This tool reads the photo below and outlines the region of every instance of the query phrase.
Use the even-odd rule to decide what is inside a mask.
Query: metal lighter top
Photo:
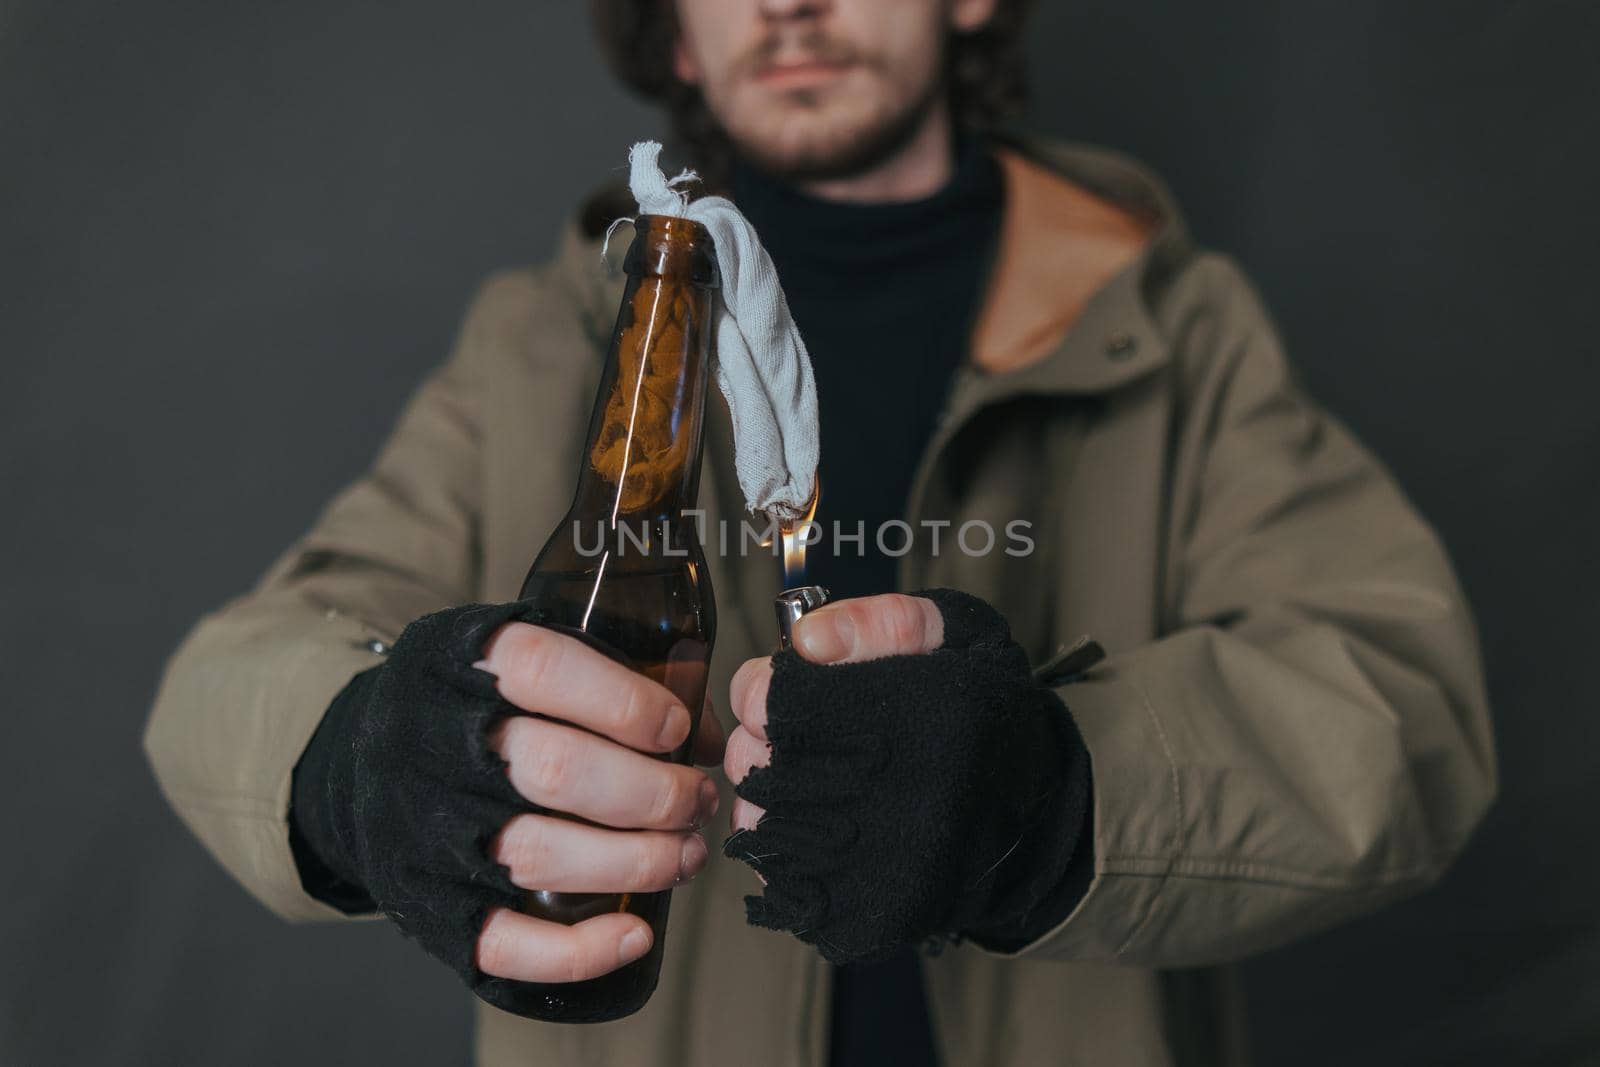
[[[792,631],[793,626],[802,616],[828,603],[829,593],[826,588],[816,585],[807,585],[784,590],[775,598],[774,605],[777,619],[781,649],[791,649]]]

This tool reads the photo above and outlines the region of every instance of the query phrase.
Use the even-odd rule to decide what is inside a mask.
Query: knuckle
[[[546,866],[549,845],[542,818],[531,814],[523,814],[514,817],[501,833],[497,850],[497,860],[509,869],[513,882],[530,887],[537,881],[537,872]]]
[[[652,745],[666,724],[667,705],[650,698],[643,685],[628,683],[620,699],[611,704],[617,709],[612,727],[614,731],[630,730]]]
[[[537,697],[545,691],[553,678],[559,677],[561,661],[565,643],[560,635],[533,625],[526,625],[517,632],[517,639],[509,654],[509,670],[519,692],[529,697]]]
[[[480,932],[477,945],[477,960],[479,969],[488,974],[500,977],[509,977],[508,970],[511,954],[508,936],[492,914]]]
[[[764,765],[770,760],[770,748],[742,728],[738,728],[728,742],[724,762],[724,772],[731,782],[736,784],[744,779],[753,767]]]
[[[766,703],[772,677],[770,667],[760,660],[760,666],[754,668],[741,680],[737,679],[730,687],[730,701],[735,718],[742,728],[752,732],[763,731],[766,721]]]
[[[688,824],[692,799],[697,791],[688,787],[685,775],[676,772],[679,768],[664,766],[660,769],[668,773],[662,775],[649,811],[651,822],[655,825]]]
[[[591,972],[584,953],[575,938],[562,943],[560,947],[552,951],[550,961],[550,969],[556,973],[562,982],[576,982],[588,978]]]
[[[540,803],[553,801],[565,793],[573,781],[577,759],[573,744],[558,731],[546,728],[525,744],[523,759],[528,786],[535,795],[531,798]]]
[[[852,598],[841,602],[839,613],[849,628],[858,633],[872,633],[880,625],[879,614],[868,598]]]
[[[676,847],[672,842],[655,839],[648,839],[640,842],[636,849],[633,865],[633,885],[642,890],[651,890],[671,886],[676,879],[678,871],[678,863]]]
[[[893,595],[885,598],[878,616],[881,631],[891,648],[899,650],[917,648],[921,646],[924,630],[924,620],[921,610],[912,598],[901,595]]]
[[[745,719],[760,665],[766,661],[756,659],[745,660],[736,672],[729,685],[730,706],[733,713],[741,722]]]
[[[523,715],[509,715],[499,725],[499,735],[490,739],[496,751],[509,766],[514,778],[522,769],[532,765],[541,746],[540,735],[542,724],[539,720]]]
[[[742,798],[736,798],[730,816],[730,825],[733,830],[750,829],[756,828],[761,818],[765,813],[764,809]]]
[[[520,743],[520,732],[524,721],[521,716],[507,715],[496,722],[488,729],[487,738],[489,748],[507,762],[512,762]]]

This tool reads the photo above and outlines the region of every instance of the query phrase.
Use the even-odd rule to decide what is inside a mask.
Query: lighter
[[[826,588],[816,585],[806,585],[785,590],[776,597],[774,603],[779,633],[780,649],[787,650],[791,648],[793,626],[802,616],[828,603],[829,593]]]

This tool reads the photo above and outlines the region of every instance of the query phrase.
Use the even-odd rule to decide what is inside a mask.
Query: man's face
[[[770,172],[795,179],[844,177],[857,173],[888,157],[918,131],[932,109],[942,101],[945,44],[948,33],[975,30],[992,15],[996,0],[676,0],[681,32],[675,56],[676,72],[683,81],[699,86],[713,115],[744,156]]]

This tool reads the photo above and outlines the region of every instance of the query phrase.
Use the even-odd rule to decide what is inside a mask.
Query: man
[[[821,552],[812,575],[846,597],[800,622],[796,654],[768,658],[773,562],[764,556],[710,559],[722,622],[712,680],[738,722],[727,738],[710,714],[695,747],[728,781],[645,757],[683,743],[691,717],[662,689],[555,632],[508,619],[533,543],[564,511],[618,291],[594,263],[611,210],[588,210],[553,265],[494,277],[473,303],[452,359],[420,390],[370,474],[344,492],[253,592],[201,623],[169,666],[146,742],[167,796],[222,862],[267,905],[292,920],[381,911],[491,1000],[503,981],[567,982],[606,973],[650,950],[649,930],[621,913],[565,927],[473,902],[470,874],[528,889],[628,892],[679,885],[659,990],[639,1014],[597,1027],[556,1026],[482,1008],[478,1058],[497,1063],[1234,1063],[1244,1056],[1225,963],[1414,893],[1449,866],[1495,792],[1495,765],[1471,622],[1441,547],[1377,463],[1294,388],[1268,316],[1231,263],[1192,248],[1165,190],[1139,167],[1100,151],[1000,138],[984,128],[1013,102],[1021,4],[995,0],[613,0],[598,7],[623,75],[668,104],[687,147],[763,233],[815,359],[823,424],[824,515],[868,530],[864,545]],[[703,500],[711,520],[740,518],[725,412],[711,425]],[[974,523],[1025,531],[1029,552],[951,550],[952,535]],[[758,869],[711,859],[698,830],[719,808],[731,817],[727,851]],[[897,519],[919,534],[905,555],[872,532]],[[1110,659],[1054,656],[1080,634],[1094,634]]]

